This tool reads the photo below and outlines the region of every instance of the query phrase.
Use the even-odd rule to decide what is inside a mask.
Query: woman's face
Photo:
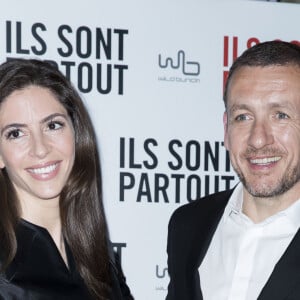
[[[24,89],[15,91],[4,100],[0,107],[0,167],[5,168],[21,202],[40,200],[59,199],[59,196],[68,178],[74,163],[75,152],[74,135],[74,130],[70,119],[65,109],[48,89],[36,86],[29,86]]]

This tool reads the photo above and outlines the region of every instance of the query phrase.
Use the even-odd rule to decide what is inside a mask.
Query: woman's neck
[[[33,199],[35,200],[20,201],[21,211],[21,218],[32,223],[42,227],[46,229],[49,233],[57,247],[63,259],[67,266],[67,260],[62,230],[60,214],[59,203],[59,199],[43,200],[37,200]]]

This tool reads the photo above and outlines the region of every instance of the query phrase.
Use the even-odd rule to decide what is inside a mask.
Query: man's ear
[[[227,150],[228,150],[228,116],[226,110],[223,115],[223,119],[224,135],[224,145]]]

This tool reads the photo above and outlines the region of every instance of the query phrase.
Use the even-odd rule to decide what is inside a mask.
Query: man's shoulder
[[[174,222],[179,223],[183,222],[185,223],[191,221],[196,218],[197,219],[201,218],[201,216],[207,216],[211,214],[215,214],[224,210],[227,203],[234,189],[218,192],[201,198],[194,201],[181,206],[176,209],[172,214],[170,222]]]

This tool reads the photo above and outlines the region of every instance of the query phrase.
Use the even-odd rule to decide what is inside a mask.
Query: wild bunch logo
[[[200,73],[200,63],[196,61],[189,60],[184,50],[179,50],[176,56],[173,57],[169,56],[164,56],[161,54],[158,55],[158,65],[165,74],[158,77],[158,81],[180,82],[185,83],[199,83],[200,81],[199,77]]]
[[[158,265],[156,265],[155,268],[155,273],[156,283],[155,290],[158,292],[166,292],[168,288],[167,288],[169,280],[168,268],[164,266]]]

